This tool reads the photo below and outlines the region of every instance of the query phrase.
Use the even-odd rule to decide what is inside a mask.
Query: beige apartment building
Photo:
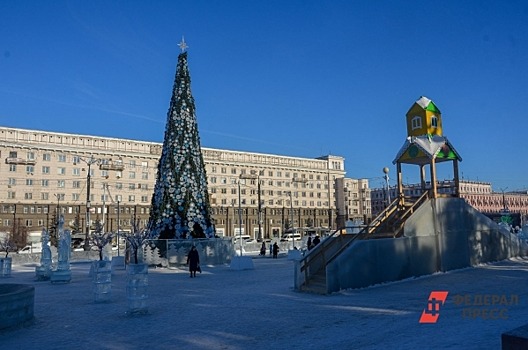
[[[371,190],[369,187],[368,179],[337,178],[336,181],[336,204],[338,213],[337,220],[338,227],[344,227],[347,220],[366,223],[370,222],[372,218],[371,201]]]
[[[134,219],[144,226],[148,223],[150,203],[162,147],[162,143],[4,127],[0,127],[0,232],[9,232],[17,227],[24,228],[31,235],[35,235],[43,229],[53,227],[58,213],[64,214],[66,227],[80,227],[81,232],[87,232],[87,222],[101,221],[107,231],[129,230]],[[206,148],[202,148],[215,227],[218,235],[232,236],[241,231],[254,237],[275,237],[292,228],[303,231],[331,230],[336,228],[336,180],[345,176],[344,157],[329,155],[314,159]]]

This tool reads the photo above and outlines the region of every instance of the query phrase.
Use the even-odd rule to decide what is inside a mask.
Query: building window
[[[49,153],[44,153],[43,156],[43,161],[51,161],[51,154]]]
[[[433,115],[431,119],[431,123],[432,127],[437,128],[438,126],[438,117],[434,115]]]
[[[57,187],[60,188],[64,188],[65,186],[65,181],[63,180],[58,180],[57,183]]]
[[[16,197],[16,193],[13,191],[8,191],[8,199],[15,199]]]
[[[148,180],[148,172],[142,172],[142,179],[144,180]]]
[[[57,168],[57,171],[58,175],[65,175],[66,173],[66,168],[62,167],[58,167],[60,168]]]
[[[28,186],[32,186],[33,184],[33,179],[26,179],[26,185]]]
[[[42,180],[41,181],[41,186],[44,187],[49,187],[49,180],[45,179],[44,179]]]
[[[141,202],[143,203],[147,203],[149,200],[148,196],[141,196]]]
[[[10,151],[9,154],[9,158],[17,158],[17,152],[15,151]]]
[[[129,177],[127,178],[131,179],[135,179],[136,177],[136,176],[135,172],[129,172]]]
[[[31,160],[29,161],[35,160],[35,153],[33,152],[28,152],[27,155],[27,160]]]
[[[33,174],[34,170],[34,166],[28,165],[26,167],[26,173],[29,174]]]
[[[66,155],[62,154],[58,154],[58,162],[66,162]]]
[[[14,178],[9,178],[8,181],[8,185],[16,185],[16,179]]]
[[[411,121],[411,126],[412,130],[418,129],[422,128],[422,118],[419,116],[414,116]]]
[[[80,188],[81,186],[81,181],[73,181],[73,188]]]
[[[127,187],[131,190],[134,190],[135,188],[135,183],[129,183],[129,187]]]
[[[24,198],[24,199],[28,200],[31,200],[32,198],[32,193],[25,193]]]
[[[129,195],[128,198],[129,203],[130,202],[134,202],[135,200],[135,196],[133,195]]]
[[[50,167],[48,166],[42,166],[42,173],[45,174],[49,174],[50,172]]]
[[[16,172],[16,165],[14,164],[10,164],[9,167],[9,171],[12,172]]]
[[[73,193],[72,196],[72,200],[75,201],[79,201],[80,199],[80,195],[77,193]]]

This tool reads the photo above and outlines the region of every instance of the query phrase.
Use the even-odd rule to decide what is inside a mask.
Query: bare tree
[[[92,231],[91,238],[91,239],[95,246],[98,248],[100,261],[101,260],[103,260],[103,255],[102,253],[105,246],[112,241],[113,237],[113,233],[109,232],[103,232],[103,226],[99,220],[95,220],[97,221],[94,223],[95,229],[93,233]]]
[[[17,247],[15,243],[11,238],[11,234],[7,234],[7,235],[1,238],[0,239],[0,251],[5,252],[5,256],[7,259],[9,252],[12,252],[17,251]]]

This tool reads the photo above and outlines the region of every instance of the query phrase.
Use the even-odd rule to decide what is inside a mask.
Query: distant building
[[[337,178],[336,181],[336,195],[337,217],[338,227],[344,227],[346,221],[350,220],[355,221],[360,221],[366,223],[370,222],[372,218],[371,201],[371,190],[369,187],[368,179]]]
[[[525,192],[493,192],[491,183],[465,180],[460,180],[459,197],[464,199],[467,203],[483,213],[488,214],[499,214],[506,208],[512,213],[519,213],[522,221],[525,221],[528,216],[528,194]],[[376,217],[387,205],[387,188],[377,188],[371,190],[372,215]],[[439,196],[449,196],[453,195],[454,185],[453,181],[440,181],[437,185]],[[420,184],[404,185],[404,196],[409,197],[419,197],[422,192]],[[398,190],[394,187],[390,187],[390,198],[396,198]],[[432,187],[428,181],[425,188],[428,190]]]
[[[26,228],[30,234],[52,226],[58,212],[65,214],[65,227],[71,227],[77,219],[82,232],[86,232],[87,212],[90,212],[90,222],[97,220],[104,222],[105,230],[114,232],[118,226],[122,230],[129,230],[132,220],[139,220],[142,225],[147,225],[162,143],[4,127],[0,128],[0,232],[9,232],[15,225]],[[217,235],[234,236],[241,226],[244,232],[256,238],[260,228],[263,237],[280,236],[287,228],[319,228],[328,231],[336,227],[335,180],[345,176],[344,157],[329,155],[313,159],[297,157],[207,148],[202,148],[206,169],[211,207]],[[89,199],[87,189],[88,169],[90,169]],[[253,174],[252,179],[241,179],[242,174]],[[243,221],[239,223],[239,207]]]

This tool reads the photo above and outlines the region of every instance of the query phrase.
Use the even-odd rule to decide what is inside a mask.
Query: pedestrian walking
[[[260,253],[259,255],[265,256],[266,254],[266,247],[265,242],[262,242],[261,249],[260,248]]]
[[[279,247],[276,241],[273,245],[273,258],[277,258],[279,250]]]
[[[199,254],[194,244],[188,254],[187,260],[187,264],[189,265],[190,276],[191,278],[196,277],[196,271],[200,269],[199,265],[200,261],[199,260]]]

